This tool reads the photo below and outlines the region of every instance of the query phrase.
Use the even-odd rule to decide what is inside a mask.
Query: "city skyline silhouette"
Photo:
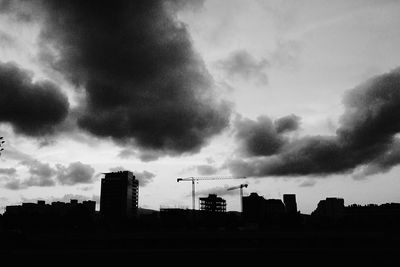
[[[94,261],[119,260],[146,255],[161,256],[168,261],[177,256],[183,259],[206,256],[207,261],[217,259],[224,255],[229,263],[231,258],[238,254],[256,261],[265,255],[269,255],[270,260],[282,263],[301,262],[313,263],[310,257],[318,262],[332,254],[341,257],[346,257],[345,264],[362,263],[383,264],[394,259],[399,247],[400,203],[390,203],[382,205],[356,205],[344,206],[344,199],[329,197],[320,201],[311,215],[301,214],[297,209],[296,194],[284,194],[283,199],[265,199],[254,192],[247,196],[242,196],[243,212],[226,212],[226,200],[213,194],[200,198],[200,209],[189,209],[165,207],[158,211],[139,208],[137,200],[139,191],[137,181],[130,170],[105,173],[102,182],[100,211],[96,211],[96,202],[71,199],[69,203],[59,201],[50,203],[40,200],[35,203],[26,203],[6,207],[6,212],[0,216],[0,237],[3,242],[0,254],[3,260],[15,259],[16,256],[33,255],[50,259],[66,254]],[[336,258],[328,263],[336,266],[344,263]],[[282,258],[276,255],[296,255],[295,258]]]

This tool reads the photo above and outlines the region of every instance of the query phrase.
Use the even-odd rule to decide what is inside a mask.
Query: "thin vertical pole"
[[[240,197],[241,209],[242,214],[243,212],[243,188],[244,187],[240,186]]]
[[[194,227],[196,223],[195,212],[195,180],[196,179],[192,178],[192,221],[193,225],[192,226]]]
[[[194,212],[195,209],[195,180],[196,179],[192,178],[192,208]]]

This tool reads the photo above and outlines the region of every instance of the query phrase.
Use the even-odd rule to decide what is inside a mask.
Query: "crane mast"
[[[243,187],[246,187],[247,189],[248,185],[249,184],[240,184],[240,185],[233,187],[228,188],[227,191],[238,189],[240,189],[240,200],[241,208],[241,212],[243,212]]]
[[[247,177],[233,176],[218,176],[214,177],[193,177],[177,178],[177,182],[186,181],[190,181],[192,184],[192,210],[195,210],[195,183],[201,180],[214,180],[233,179],[244,179]]]

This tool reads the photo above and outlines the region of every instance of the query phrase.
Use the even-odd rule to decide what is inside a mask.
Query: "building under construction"
[[[200,210],[215,212],[226,212],[226,200],[220,197],[216,197],[218,196],[214,194],[209,194],[209,196],[207,197],[200,198]]]

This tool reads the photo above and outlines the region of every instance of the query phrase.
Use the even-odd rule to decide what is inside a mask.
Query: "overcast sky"
[[[101,173],[125,169],[133,171],[140,182],[139,207],[157,209],[161,206],[191,206],[190,183],[176,183],[177,177],[234,175],[250,177],[245,180],[200,181],[197,185],[198,197],[214,192],[227,199],[227,210],[239,210],[239,192],[225,190],[244,182],[248,183],[245,193],[255,192],[267,198],[281,198],[286,193],[296,193],[299,210],[307,214],[315,209],[319,200],[328,197],[343,197],[346,205],[375,203],[400,202],[400,140],[398,136],[400,129],[400,0],[286,1],[249,0],[161,1],[82,1],[4,1],[0,2],[0,134],[6,141],[0,160],[0,207],[35,200],[99,199]]]

